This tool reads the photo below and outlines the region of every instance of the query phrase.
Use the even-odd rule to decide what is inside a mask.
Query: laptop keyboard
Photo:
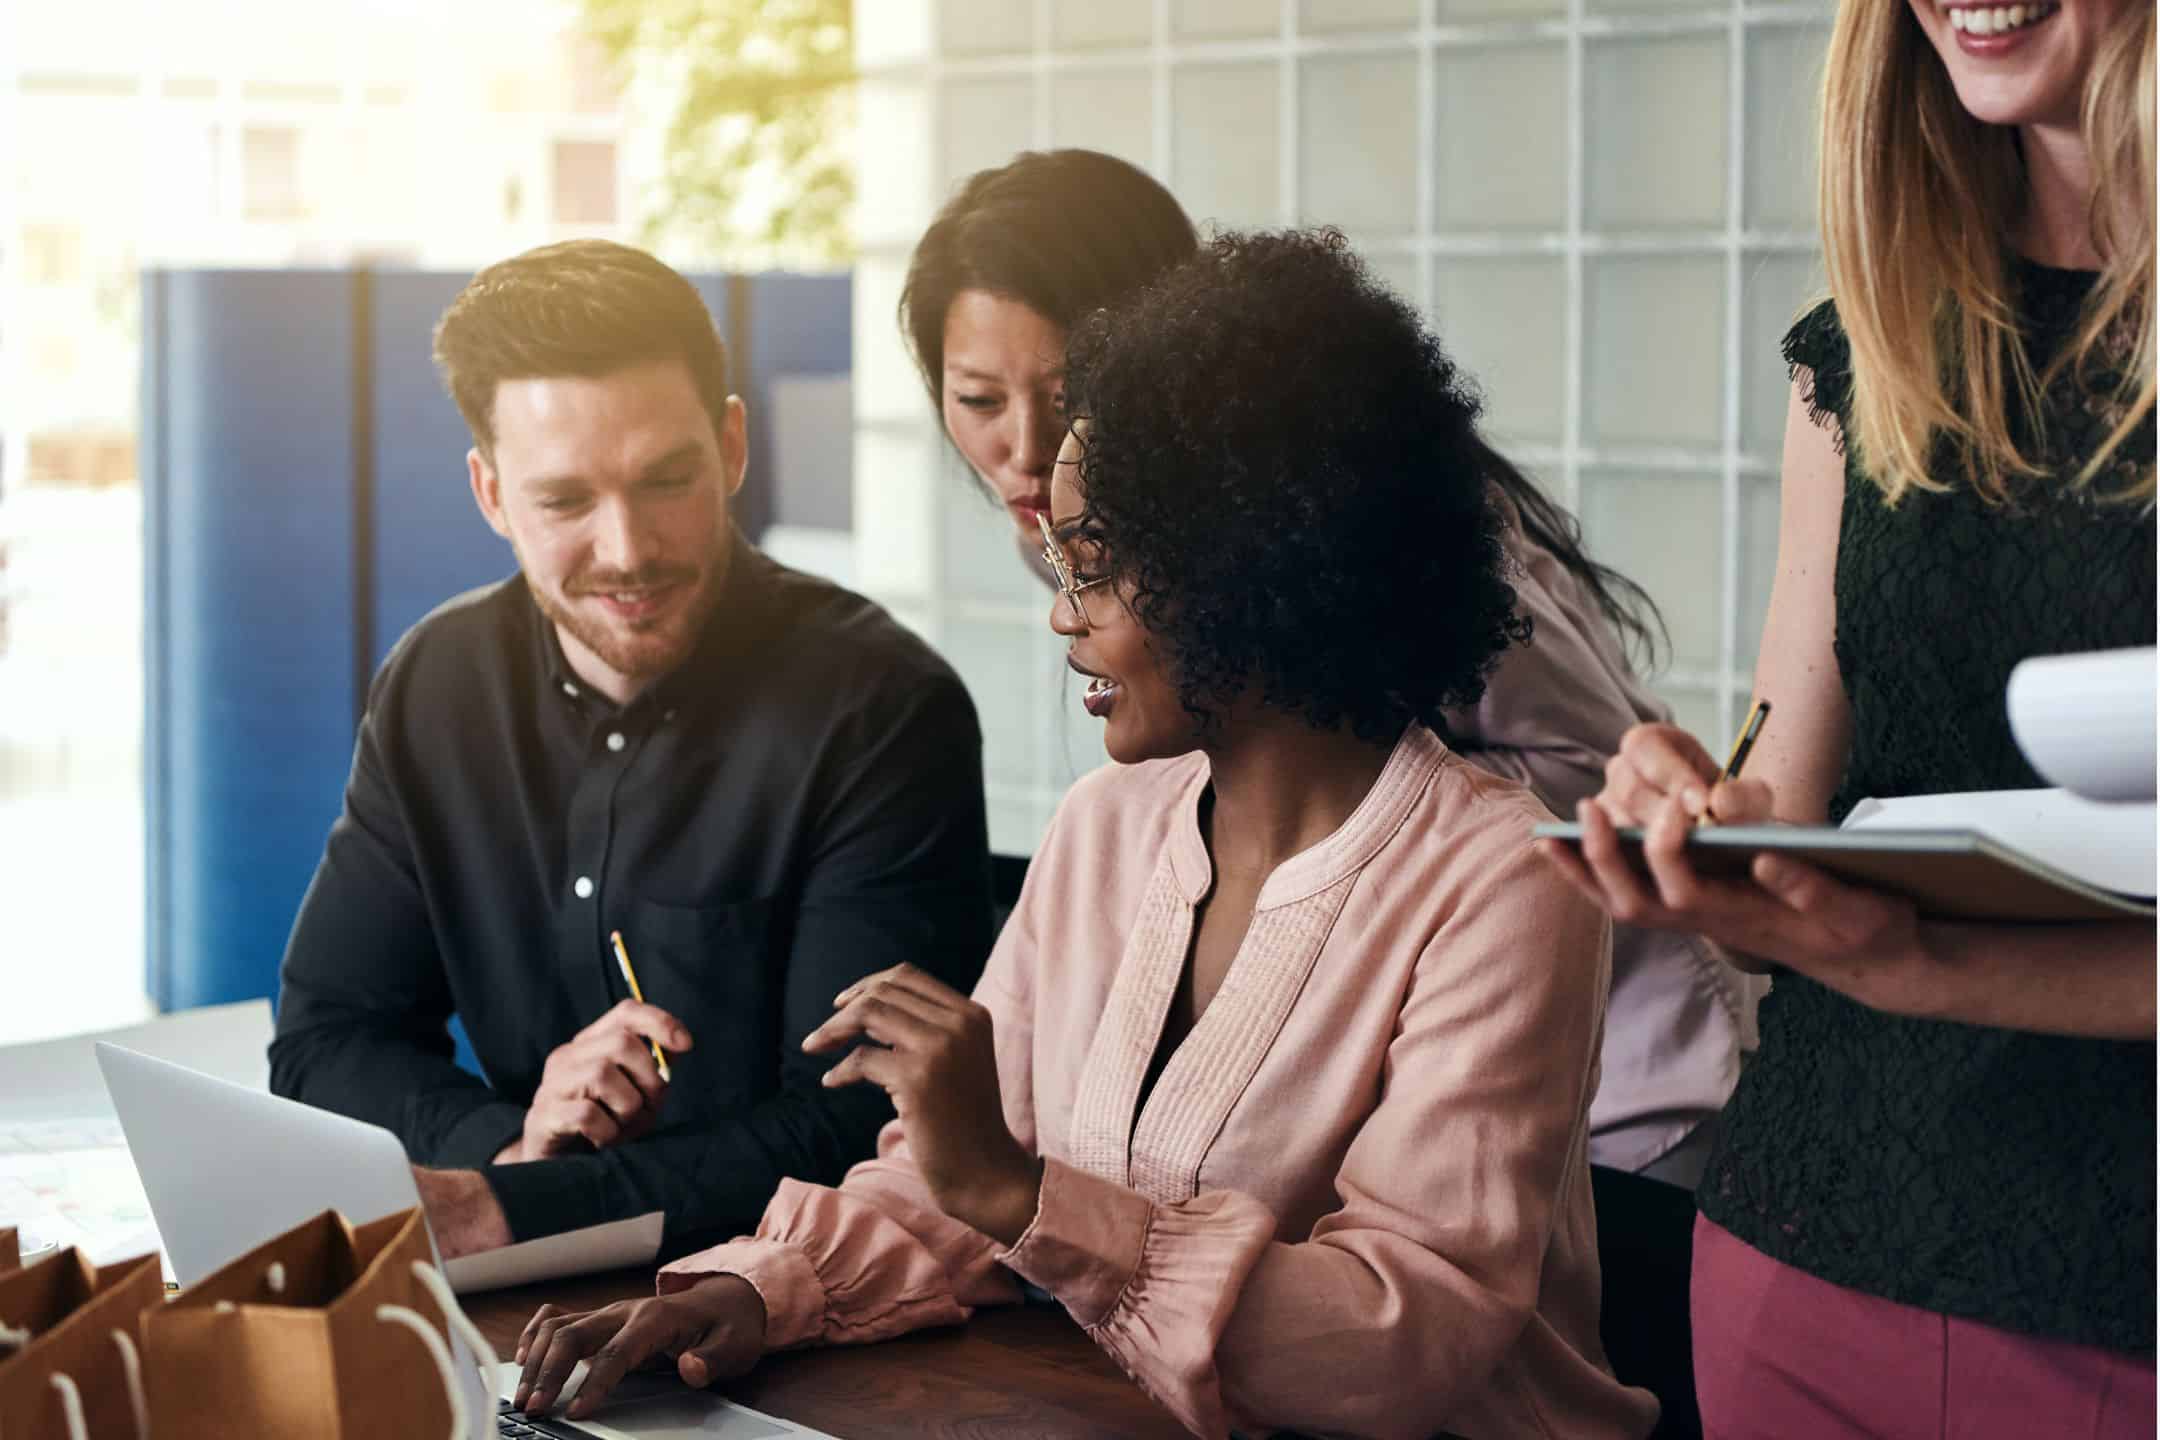
[[[596,1440],[590,1432],[553,1417],[528,1417],[515,1410],[508,1400],[499,1401],[496,1434],[504,1440]]]

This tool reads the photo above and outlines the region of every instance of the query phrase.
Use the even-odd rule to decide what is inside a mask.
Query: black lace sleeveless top
[[[1723,1138],[1698,1192],[1704,1215],[1768,1255],[1843,1287],[2023,1333],[2150,1355],[2155,1343],[2155,1045],[2058,1037],[1888,1016],[1782,970],[1760,1013],[1761,1048],[1729,1104]],[[2152,506],[2104,505],[2061,488],[2028,486],[2009,507],[1990,507],[1964,484],[1944,493],[1911,492],[1893,511],[1849,458],[1835,581],[1836,653],[1855,728],[1850,761],[1832,807],[1835,821],[1862,798],[2044,785],[2013,742],[2002,697],[2011,667],[2026,656],[2155,644],[2155,526]],[[1850,353],[1833,305],[1826,302],[1794,325],[1784,347],[1819,422],[1848,419]],[[2072,336],[2095,275],[2020,263],[2017,272],[2029,355],[2038,370]],[[2041,451],[2069,477],[2110,430],[2109,406],[2067,379],[2048,393]],[[2151,418],[2097,487],[2104,493],[2153,461]]]

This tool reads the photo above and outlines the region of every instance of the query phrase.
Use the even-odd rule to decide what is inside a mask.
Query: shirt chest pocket
[[[693,1051],[671,1061],[673,1080],[659,1120],[662,1128],[700,1124],[776,1092],[779,1084],[778,1052],[783,985],[771,901],[755,900],[719,905],[689,906],[633,901],[625,937],[645,999],[680,1019],[694,1039]]]

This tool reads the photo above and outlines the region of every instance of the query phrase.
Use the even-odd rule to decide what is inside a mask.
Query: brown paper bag
[[[13,1227],[0,1227],[0,1274],[20,1267],[20,1257],[17,1233]]]
[[[159,1303],[163,1293],[160,1266],[155,1255],[94,1268],[78,1250],[70,1249],[0,1276],[0,1435],[9,1440],[147,1440],[138,1345],[141,1312]]]
[[[463,1313],[434,1265],[421,1212],[415,1208],[355,1228],[336,1212],[326,1212],[232,1262],[145,1319],[143,1351],[152,1428],[157,1440],[244,1434],[254,1440],[457,1440],[493,1434],[493,1415],[468,1415],[469,1375],[459,1376],[448,1341],[452,1326],[487,1366],[487,1393],[493,1394],[495,1356]]]

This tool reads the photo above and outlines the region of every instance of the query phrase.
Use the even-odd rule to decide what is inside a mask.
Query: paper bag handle
[[[438,1369],[452,1413],[450,1440],[486,1440],[473,1426],[448,1343],[413,1308],[388,1304],[376,1307],[376,1320],[401,1325],[418,1334]],[[448,1329],[466,1342],[481,1365],[489,1393],[493,1393],[492,1377],[500,1370],[499,1358],[487,1340],[463,1310],[445,1279],[433,1265],[418,1259],[411,1264],[414,1277],[438,1304]]]
[[[139,1355],[132,1339],[123,1330],[115,1329],[110,1335],[120,1353],[138,1440],[149,1440],[146,1398],[142,1381]],[[56,1373],[49,1377],[49,1383],[59,1393],[68,1440],[88,1440],[87,1424],[78,1385],[65,1373]]]

